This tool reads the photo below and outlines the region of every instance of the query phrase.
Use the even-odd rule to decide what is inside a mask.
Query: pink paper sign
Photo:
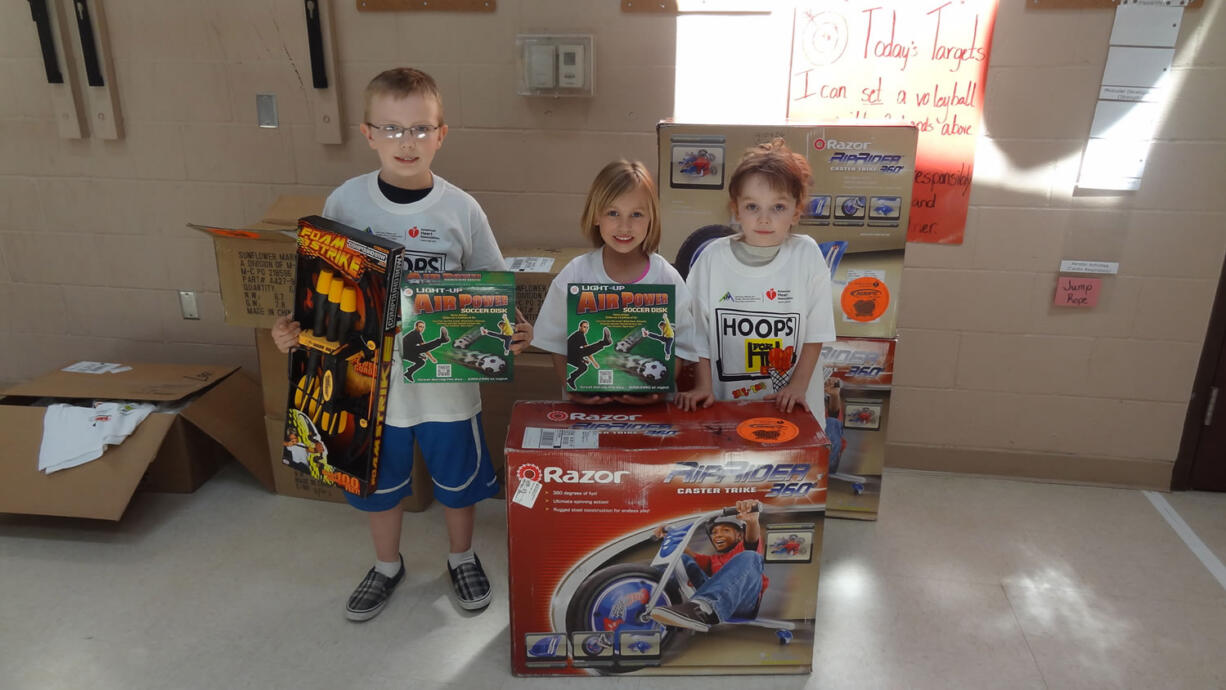
[[[1097,304],[1101,288],[1101,278],[1093,278],[1066,276],[1059,276],[1055,293],[1054,306],[1088,308],[1093,307]]]

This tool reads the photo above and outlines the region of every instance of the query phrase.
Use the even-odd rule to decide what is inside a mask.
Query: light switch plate
[[[256,94],[258,126],[262,128],[277,128],[279,125],[276,96],[275,94]]]
[[[179,291],[179,295],[182,317],[183,319],[198,320],[199,316],[196,294],[192,291]]]

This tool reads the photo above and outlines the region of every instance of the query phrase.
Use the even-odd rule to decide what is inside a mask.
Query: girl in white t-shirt
[[[561,381],[573,380],[587,370],[588,362],[579,347],[610,346],[608,333],[588,333],[583,325],[573,334],[567,334],[566,287],[572,283],[629,284],[673,284],[675,288],[677,323],[660,328],[674,335],[673,351],[678,358],[692,362],[697,359],[693,344],[692,308],[686,284],[671,264],[657,253],[661,232],[654,180],[643,163],[620,160],[607,164],[595,178],[588,193],[581,221],[582,233],[597,249],[572,260],[552,281],[535,324],[532,344],[553,354],[554,366]],[[660,394],[603,396],[568,392],[565,398],[581,404],[602,404],[615,401],[632,404],[649,404],[663,400]]]
[[[700,357],[694,389],[676,396],[676,403],[686,411],[708,406],[715,400],[774,400],[781,411],[790,412],[796,407],[823,410],[823,378],[815,373],[823,342],[835,340],[830,271],[815,239],[791,233],[792,226],[798,223],[812,172],[805,158],[789,149],[781,138],[749,149],[729,179],[732,214],[740,225],[740,233],[715,240],[705,248],[690,271],[687,282],[694,302],[695,343]]]

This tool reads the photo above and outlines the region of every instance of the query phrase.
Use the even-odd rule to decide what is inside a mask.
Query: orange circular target
[[[736,430],[739,436],[748,441],[772,444],[783,443],[795,439],[799,434],[799,426],[789,421],[774,417],[759,417],[745,420],[738,424]]]
[[[888,309],[890,298],[889,291],[884,281],[870,276],[865,276],[849,281],[842,293],[840,302],[843,312],[848,318],[858,322],[869,322],[879,319]]]

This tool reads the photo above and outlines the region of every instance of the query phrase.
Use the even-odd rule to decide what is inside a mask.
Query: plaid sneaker
[[[405,571],[402,555],[400,561],[400,570],[395,576],[390,578],[378,572],[372,567],[358,586],[351,595],[346,606],[346,618],[352,621],[359,622],[369,620],[378,614],[382,609],[395,588],[404,577]]]
[[[461,563],[457,568],[452,568],[448,562],[448,568],[454,593],[460,606],[467,610],[479,610],[487,607],[492,597],[490,584],[479,559],[474,555],[474,561]]]

